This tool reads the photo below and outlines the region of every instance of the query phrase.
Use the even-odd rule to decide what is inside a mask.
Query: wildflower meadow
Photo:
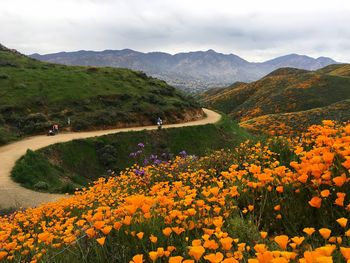
[[[0,260],[18,262],[166,262],[177,263],[208,262],[213,263],[222,262],[275,263],[294,262],[307,263],[350,262],[350,229],[348,220],[350,211],[350,124],[341,124],[324,120],[322,125],[311,126],[302,136],[290,139],[278,137],[259,142],[247,141],[234,149],[217,151],[202,157],[188,155],[184,152],[166,162],[155,156],[147,160],[135,161],[135,165],[108,179],[102,178],[89,187],[56,202],[18,211],[0,218]],[[132,157],[142,156],[143,146],[141,142]]]

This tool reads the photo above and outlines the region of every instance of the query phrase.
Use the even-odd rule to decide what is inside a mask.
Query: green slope
[[[160,116],[167,122],[176,122],[195,114],[201,114],[198,104],[163,81],[149,77],[141,72],[137,72],[125,69],[67,66],[40,62],[0,45],[0,144],[24,135],[46,132],[51,123],[59,123],[61,127],[74,130],[103,128],[104,127],[154,123],[155,117]],[[71,118],[71,126],[66,128],[68,118]]]

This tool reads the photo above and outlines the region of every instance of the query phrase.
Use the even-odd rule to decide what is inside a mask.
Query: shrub
[[[49,188],[49,186],[46,182],[40,181],[36,183],[36,185],[35,183],[33,187],[38,190],[48,190]]]
[[[86,120],[85,119],[75,118],[71,125],[72,125],[73,130],[78,131],[86,129],[90,127],[90,123]]]
[[[238,215],[228,220],[227,225],[228,233],[232,236],[236,237],[240,240],[244,240],[247,244],[252,245],[254,245],[259,242],[262,241],[260,235],[258,227],[251,221],[247,219],[242,218],[242,217]]]
[[[98,158],[101,163],[107,168],[112,168],[115,166],[117,159],[117,152],[115,148],[111,145],[108,144],[106,145],[97,144],[96,146],[97,150]]]
[[[80,188],[78,186],[73,183],[65,183],[63,186],[58,189],[58,192],[61,193],[66,193],[73,194],[76,190],[76,188]]]

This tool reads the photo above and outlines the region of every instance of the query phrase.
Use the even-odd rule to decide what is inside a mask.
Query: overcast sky
[[[250,61],[260,61],[291,53],[306,54],[314,57],[323,56],[331,57],[339,61],[350,62],[350,0],[231,0],[70,0],[0,0],[0,43],[26,54],[37,53],[49,53],[62,51],[118,49],[130,48],[140,51],[161,51],[172,53],[212,49],[224,53],[234,53]]]

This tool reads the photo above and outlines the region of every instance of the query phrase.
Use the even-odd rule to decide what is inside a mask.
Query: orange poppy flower
[[[343,174],[340,176],[334,177],[332,180],[336,186],[340,187],[346,182],[347,178],[345,174]]]
[[[260,234],[261,238],[264,239],[266,238],[268,233],[267,232],[261,231]]]
[[[135,235],[139,238],[138,239],[142,240],[141,239],[143,238],[144,234],[144,232],[140,232]]]
[[[104,245],[106,237],[102,237],[95,240],[98,242],[102,247]]]
[[[122,224],[122,223],[119,222],[115,222],[113,226],[115,228],[113,229],[119,230],[121,228]]]
[[[330,195],[330,191],[327,189],[320,192],[321,197],[325,197],[324,198],[329,196]]]
[[[169,259],[169,263],[179,263],[183,262],[183,257],[181,256],[173,256],[175,257],[170,257]]]
[[[170,235],[172,231],[173,230],[169,227],[166,227],[166,228],[162,230],[163,234],[168,237],[169,235],[170,237]]]
[[[149,251],[149,256],[152,261],[155,262],[156,261],[158,257],[158,253],[155,251],[151,251],[150,253]]]
[[[131,262],[134,263],[142,263],[143,261],[143,255],[141,254],[137,254],[139,255],[136,255],[133,257]]]
[[[205,256],[204,259],[208,260],[211,263],[218,263],[222,262],[222,261],[224,257],[224,255],[222,253],[218,252],[215,254],[213,253]]]
[[[254,246],[254,250],[258,253],[264,253],[267,249],[266,250],[266,245],[264,244],[257,244]]]
[[[279,235],[281,236],[276,236],[274,239],[274,240],[282,249],[286,250],[289,239],[289,237],[285,235]]]
[[[295,243],[295,244],[299,246],[300,245],[301,245],[305,238],[303,237],[294,237],[290,239]]]
[[[205,251],[205,248],[201,246],[192,246],[194,247],[190,247],[189,254],[190,256],[194,257],[196,261],[199,261],[200,257],[201,258]]]
[[[335,204],[339,206],[344,206],[344,201],[346,194],[341,192],[338,192],[337,195],[337,199],[335,200]]]
[[[310,206],[317,208],[320,208],[321,207],[322,199],[318,197],[314,197],[308,202]]]
[[[315,249],[315,253],[316,252],[321,255],[323,256],[330,257],[335,249],[337,247],[334,245],[324,245],[326,246],[319,247]]]
[[[8,254],[8,252],[2,251],[0,251],[0,260],[6,259],[5,258]]]
[[[227,258],[222,261],[222,263],[239,263],[239,261],[232,257],[228,258]]]
[[[275,206],[274,207],[275,212],[276,211],[280,211],[281,207],[281,205],[277,205]]]
[[[102,234],[108,235],[112,229],[112,227],[110,226],[105,226],[101,231],[104,233]]]
[[[225,238],[221,238],[220,241],[221,244],[223,249],[226,250],[230,250],[232,248],[232,244],[233,240],[231,237],[227,237]]]
[[[152,235],[149,237],[149,238],[152,243],[156,243],[158,239],[156,236]]]
[[[96,234],[96,230],[95,232],[94,228],[90,228],[85,231],[89,238],[94,237]]]
[[[277,186],[276,189],[277,192],[282,193],[283,193],[284,189],[283,186]]]
[[[344,218],[340,218],[336,220],[341,227],[345,228],[347,224],[348,220],[349,219],[347,219],[343,217]]]
[[[328,239],[329,238],[332,231],[329,229],[325,228],[321,228],[320,230],[319,228],[319,232],[324,239]]]
[[[340,247],[340,251],[344,258],[348,261],[350,260],[350,248]]]

